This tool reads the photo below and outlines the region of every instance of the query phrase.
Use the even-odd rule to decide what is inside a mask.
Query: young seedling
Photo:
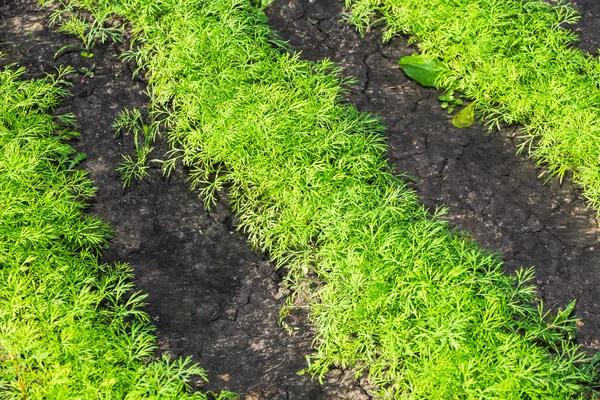
[[[455,90],[448,90],[445,94],[438,96],[438,100],[442,101],[441,108],[447,110],[448,114],[452,114],[452,113],[457,106],[463,105],[462,94],[458,94],[455,96]]]
[[[71,1],[59,0],[61,7],[55,9],[51,14],[49,21],[51,26],[58,26],[57,30],[64,33],[71,34],[79,38],[83,46],[69,44],[62,47],[55,53],[54,58],[73,50],[79,51],[83,58],[90,59],[94,57],[92,50],[98,40],[102,43],[108,40],[120,43],[122,35],[122,26],[112,24],[111,12],[104,12],[100,11],[93,14],[91,18],[87,15],[81,13],[77,4]],[[51,0],[39,0],[41,6],[47,5],[54,2]]]
[[[91,65],[93,66],[87,67],[83,66],[77,69],[83,75],[81,79],[82,82],[84,82],[85,78],[93,78],[94,76],[94,72],[96,65],[95,63]]]
[[[125,109],[121,111],[113,124],[113,128],[116,129],[114,134],[115,138],[120,136],[124,133],[132,133],[135,152],[135,157],[128,155],[122,155],[124,160],[116,169],[122,179],[124,188],[129,187],[134,179],[142,180],[149,175],[148,171],[149,167],[149,156],[154,149],[151,145],[154,141],[157,133],[153,127],[144,123],[141,113],[136,107],[131,110]]]

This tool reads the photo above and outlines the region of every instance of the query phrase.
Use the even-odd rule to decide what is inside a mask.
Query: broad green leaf
[[[465,128],[471,126],[474,122],[474,104],[476,103],[471,103],[455,115],[452,120],[453,125],[459,128]]]
[[[415,80],[422,85],[428,87],[434,87],[440,71],[441,70],[446,68],[444,64],[437,59],[424,55],[415,55],[401,58],[399,61],[400,66],[409,77]]]

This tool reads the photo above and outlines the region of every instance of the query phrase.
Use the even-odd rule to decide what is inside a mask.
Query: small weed
[[[469,127],[474,124],[475,117],[474,112],[475,104],[476,103],[472,102],[452,117],[452,123],[455,127],[460,128],[465,128]]]
[[[428,87],[438,87],[440,76],[447,67],[437,59],[426,55],[414,55],[404,57],[399,60],[399,63],[403,70],[408,76],[416,81],[423,86]]]
[[[273,2],[273,0],[251,0],[251,4],[261,9],[265,9],[269,4]]]

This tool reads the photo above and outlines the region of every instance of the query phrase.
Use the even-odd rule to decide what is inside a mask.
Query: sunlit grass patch
[[[69,2],[72,11],[85,6],[95,15],[108,15],[107,10],[126,18],[135,38],[135,46],[127,55],[146,71],[150,82],[154,123],[166,128],[173,162],[180,161],[190,168],[191,186],[199,188],[208,205],[226,186],[241,229],[248,233],[250,242],[289,270],[289,283],[311,303],[310,319],[318,330],[308,372],[321,378],[331,365],[354,368],[359,373],[366,372],[382,398],[420,398],[569,399],[590,395],[596,372],[572,341],[576,319],[570,315],[572,304],[555,315],[545,314],[529,283],[533,274],[527,269],[505,277],[499,259],[479,249],[470,239],[450,230],[438,215],[427,212],[400,178],[393,175],[385,159],[386,148],[379,119],[341,102],[346,85],[335,65],[328,60],[312,63],[300,60],[297,55],[283,50],[261,11],[242,0],[178,1],[147,2],[140,0],[124,0],[117,3]]]

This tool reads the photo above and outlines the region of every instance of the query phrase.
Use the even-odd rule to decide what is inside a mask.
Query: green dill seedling
[[[135,291],[131,267],[122,263],[98,264],[99,255],[112,234],[108,226],[98,219],[83,212],[96,190],[84,171],[73,167],[85,157],[75,152],[65,141],[75,137],[73,115],[51,115],[61,98],[68,95],[66,77],[73,69],[63,68],[43,80],[23,80],[25,68],[14,70],[9,67],[0,71],[0,169],[0,342],[0,397],[8,399],[92,399],[96,398],[133,399],[207,399],[201,392],[191,393],[188,382],[192,379],[206,379],[206,373],[188,359],[172,359],[167,355],[155,359],[156,343],[148,314],[143,311],[145,295]],[[216,398],[234,398],[226,392]]]
[[[139,128],[143,123],[143,118],[138,108],[128,109],[126,108],[120,111],[112,125],[115,130],[114,135],[115,139],[119,137],[125,132],[139,132]]]
[[[147,151],[143,148],[137,151],[135,161],[130,155],[122,155],[124,161],[120,163],[116,170],[119,174],[123,183],[123,189],[129,187],[134,179],[141,180],[149,176],[147,171],[149,167],[146,163],[147,159]]]
[[[583,186],[583,194],[593,208],[600,211],[600,148],[596,140],[600,118],[600,93],[598,89],[600,66],[597,58],[583,52],[575,46],[579,37],[568,27],[578,20],[579,14],[569,3],[562,1],[551,2],[539,0],[459,0],[450,2],[445,0],[345,0],[349,11],[345,17],[362,33],[378,20],[384,24],[383,40],[389,40],[398,34],[410,35],[410,43],[416,43],[421,52],[449,67],[436,83],[439,87],[458,91],[476,103],[478,113],[490,129],[513,124],[522,125],[520,151],[527,152],[537,165],[545,167],[548,177],[557,176],[561,181],[567,172],[572,173],[573,181]]]
[[[213,0],[204,2],[127,0],[101,3],[84,0],[71,2],[94,13],[118,13],[131,27],[136,47],[128,54],[148,73],[151,101],[149,114],[163,126],[174,157],[190,170],[190,183],[204,188],[206,206],[219,188],[227,186],[231,205],[252,247],[267,253],[273,262],[288,269],[287,283],[309,308],[308,319],[315,328],[314,351],[309,357],[308,373],[322,380],[332,366],[354,369],[357,376],[365,375],[374,385],[375,397],[393,399],[447,399],[454,398],[519,399],[571,399],[594,395],[595,368],[570,338],[575,327],[571,304],[555,315],[545,313],[532,285],[533,271],[526,268],[505,276],[501,260],[454,230],[441,218],[445,210],[427,211],[407,184],[393,173],[386,162],[387,149],[380,120],[341,101],[348,80],[341,77],[339,67],[328,59],[311,64],[278,43],[261,10],[245,1]],[[529,28],[541,30],[556,20],[538,1],[438,0],[433,6],[425,1],[405,0],[386,9],[389,13],[387,37],[403,27],[395,22],[400,16],[415,26],[447,24],[423,46],[431,57],[439,58],[434,45],[451,34],[466,35],[460,43],[472,44],[477,37],[487,38],[488,50],[511,37],[490,35],[486,27],[508,14],[508,29],[519,29],[526,8],[538,15]],[[501,86],[488,89],[489,98],[502,95],[507,75],[529,82],[531,75],[521,75],[509,64],[494,67],[494,79],[469,58],[465,67],[457,56],[440,60],[449,65],[438,83],[476,100],[460,111],[471,117],[475,104],[490,112],[484,96],[458,79],[470,75],[470,81],[485,80]],[[380,1],[356,2],[351,15],[357,23],[368,24]],[[527,44],[513,43],[518,55],[531,62]],[[494,18],[483,18],[479,14],[493,3]],[[486,52],[480,56],[490,60],[497,52]],[[548,67],[543,56],[536,65]]]
[[[128,155],[122,155],[124,160],[116,169],[122,179],[124,188],[129,187],[134,179],[142,180],[149,175],[148,171],[149,167],[149,156],[154,149],[151,145],[155,140],[157,132],[153,127],[144,123],[141,113],[136,107],[131,110],[125,109],[121,111],[113,124],[113,128],[116,129],[114,134],[115,138],[120,136],[125,133],[132,133],[135,152],[135,157]]]
[[[51,26],[57,26],[57,30],[60,32],[73,35],[77,37],[81,40],[83,47],[75,46],[70,44],[62,47],[53,55],[55,59],[69,50],[76,49],[80,51],[80,54],[83,58],[90,59],[94,57],[92,50],[96,42],[104,43],[108,40],[116,42],[120,42],[122,37],[122,26],[114,23],[111,12],[98,9],[90,16],[80,13],[77,5],[67,0],[59,0],[57,6],[52,12],[49,21]],[[55,2],[54,0],[39,0],[38,3],[41,7]]]

